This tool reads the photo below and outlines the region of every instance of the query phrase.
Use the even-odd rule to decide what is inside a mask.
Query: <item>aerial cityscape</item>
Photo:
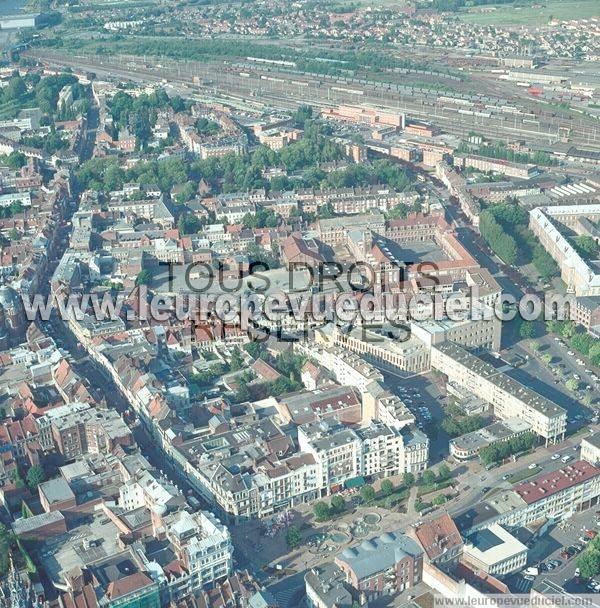
[[[431,608],[522,605],[600,606],[600,3],[596,0],[0,0],[0,608]]]

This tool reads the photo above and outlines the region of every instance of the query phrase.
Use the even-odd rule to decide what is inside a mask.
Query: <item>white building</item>
[[[555,403],[528,388],[490,364],[457,345],[449,342],[433,346],[431,352],[431,366],[446,375],[449,381],[467,389],[476,396],[492,404],[496,416],[501,419],[519,418],[529,424],[533,432],[544,438],[547,443],[564,439],[566,427],[566,411]]]
[[[203,588],[229,575],[232,570],[233,562],[233,546],[228,529],[213,515],[209,512],[202,511],[191,514],[183,510],[173,515],[166,527],[166,536],[174,547],[179,558],[187,570],[187,574],[182,577],[176,589],[171,586],[173,596],[178,597],[193,594]]]
[[[596,433],[581,440],[581,451],[580,455],[581,459],[586,461],[595,466],[600,465],[600,433]]]
[[[600,273],[595,265],[582,258],[568,239],[564,236],[561,225],[581,234],[581,219],[586,218],[594,223],[600,221],[600,204],[580,205],[540,207],[530,211],[530,228],[538,238],[542,245],[558,264],[560,268],[562,280],[566,283],[568,290],[574,293],[579,297],[600,295]]]
[[[337,382],[344,386],[351,386],[356,388],[363,393],[369,384],[374,381],[379,382],[383,381],[383,375],[371,365],[360,357],[339,347],[325,347],[323,348],[308,348],[307,351],[312,358],[316,360],[319,364],[333,374]]]
[[[498,524],[493,523],[488,527],[473,533],[465,543],[463,551],[464,557],[476,567],[493,576],[503,576],[519,570],[525,566],[527,559],[527,547]]]

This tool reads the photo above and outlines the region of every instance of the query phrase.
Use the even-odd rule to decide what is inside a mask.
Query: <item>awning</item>
[[[365,485],[365,481],[364,477],[360,476],[358,477],[352,478],[345,481],[344,484],[345,488],[348,489],[358,488],[364,485]]]

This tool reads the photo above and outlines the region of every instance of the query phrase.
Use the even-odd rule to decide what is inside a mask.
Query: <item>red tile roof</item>
[[[132,574],[111,582],[108,586],[106,591],[106,595],[110,600],[114,600],[118,598],[129,594],[137,590],[152,584],[152,580],[148,576],[141,572],[136,572]]]
[[[462,544],[462,538],[452,518],[447,513],[431,521],[422,524],[414,529],[414,533],[426,554],[430,560],[434,560],[445,552]]]
[[[600,475],[600,469],[592,465],[585,461],[577,461],[558,470],[552,472],[539,475],[518,485],[514,488],[517,493],[527,504],[531,504],[549,496],[578,485],[588,480]]]

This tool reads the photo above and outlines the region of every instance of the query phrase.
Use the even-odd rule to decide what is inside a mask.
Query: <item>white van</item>
[[[572,458],[570,455],[566,455],[561,458],[561,462],[565,463],[569,462]]]

